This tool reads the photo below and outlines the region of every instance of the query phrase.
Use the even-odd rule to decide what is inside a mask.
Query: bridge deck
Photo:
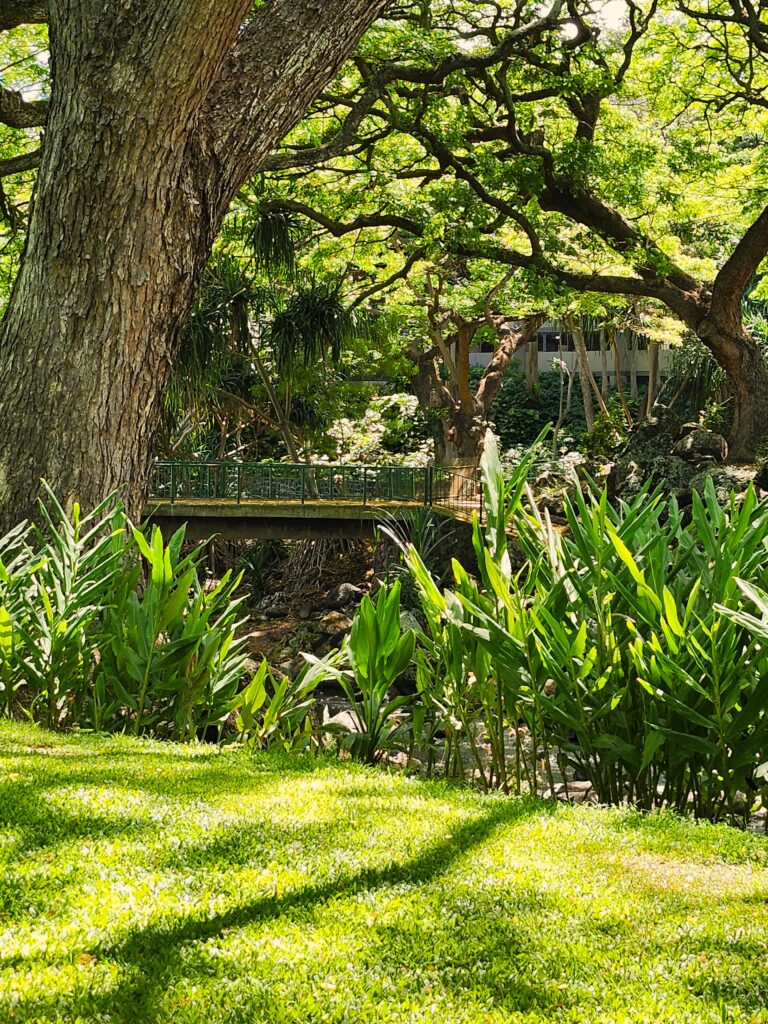
[[[310,500],[244,499],[207,498],[203,499],[160,500],[150,499],[145,510],[145,516],[171,516],[177,518],[209,518],[226,517],[249,518],[274,518],[278,517],[324,519],[382,519],[382,512],[395,516],[400,511],[407,513],[416,508],[424,507],[423,501],[378,501],[374,504],[366,504],[353,500]]]

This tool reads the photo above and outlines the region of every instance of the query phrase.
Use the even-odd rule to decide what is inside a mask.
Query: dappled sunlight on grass
[[[768,1022],[768,923],[768,840],[722,827],[697,826],[670,816],[566,806],[477,794],[333,761],[260,756],[113,738],[51,737],[27,727],[0,726],[0,1019],[18,1021],[203,1022],[501,1022]]]

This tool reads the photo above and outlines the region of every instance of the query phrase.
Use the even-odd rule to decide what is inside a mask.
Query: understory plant
[[[150,732],[184,741],[212,729],[218,735],[243,675],[245,657],[236,634],[240,612],[233,594],[238,582],[228,574],[213,587],[204,587],[199,574],[199,552],[183,556],[184,532],[181,528],[166,545],[157,527],[148,538],[129,523],[114,495],[85,517],[77,504],[69,515],[49,490],[40,512],[40,526],[22,524],[0,541],[0,710],[5,714],[23,714],[49,728],[77,727],[108,731]]]
[[[473,526],[479,578],[474,579],[454,561],[454,586],[441,591],[413,548],[407,554],[429,626],[426,662],[420,676],[424,705],[448,723],[463,722],[470,707],[482,718],[486,768],[479,777],[504,788],[553,788],[555,767],[590,780],[601,802],[630,800],[643,807],[670,806],[704,817],[743,820],[761,783],[756,769],[768,759],[768,659],[763,621],[742,611],[746,595],[754,603],[768,580],[768,504],[758,501],[752,488],[722,508],[710,480],[688,510],[647,489],[628,502],[610,503],[604,490],[579,490],[565,502],[567,529],[555,529],[546,514],[540,515],[524,480],[525,468],[505,482],[494,441],[488,437],[482,463],[486,524]],[[510,533],[527,558],[523,570],[513,573],[509,554]],[[516,737],[510,756],[505,750],[504,735]],[[440,679],[429,692],[429,672]]]
[[[343,747],[357,760],[373,764],[400,743],[408,730],[408,719],[404,712],[412,704],[413,698],[408,694],[392,694],[393,686],[408,668],[413,658],[415,646],[415,635],[412,629],[402,630],[400,618],[400,583],[398,579],[389,587],[381,586],[374,602],[367,594],[363,599],[353,621],[351,631],[340,652],[322,660],[305,655],[310,664],[316,668],[318,680],[324,675],[338,681],[350,704],[354,728],[331,724],[324,727],[327,731],[341,734]],[[350,668],[340,668],[346,662]]]
[[[233,700],[231,709],[237,712],[236,722],[240,738],[248,749],[257,750],[278,747],[288,752],[304,751],[319,746],[319,738],[313,731],[309,713],[315,701],[314,692],[319,681],[326,677],[327,667],[322,661],[306,665],[294,681],[284,675],[277,681],[270,668],[265,657],[248,685]]]

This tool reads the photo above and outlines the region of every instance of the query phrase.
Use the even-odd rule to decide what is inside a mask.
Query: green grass
[[[94,1022],[356,1022],[611,1022],[768,1022],[768,840],[720,826],[697,826],[670,816],[562,806],[476,794],[352,766],[130,740],[55,736],[27,727],[1,725],[0,730],[0,1021]]]

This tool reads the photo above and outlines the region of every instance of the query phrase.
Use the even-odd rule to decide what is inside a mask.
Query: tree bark
[[[648,379],[645,408],[645,417],[650,416],[654,405],[658,388],[659,354],[659,347],[657,343],[649,340],[648,352],[649,352],[648,375]]]
[[[468,333],[466,324],[462,325],[456,335],[456,358],[451,360],[452,371],[448,383],[443,382],[435,365],[435,357],[446,349],[444,344],[421,354],[413,347],[409,354],[417,369],[411,384],[421,407],[427,415],[440,411],[434,432],[436,464],[445,466],[478,465],[491,407],[503,384],[504,376],[516,352],[534,336],[545,319],[545,315],[533,315],[521,320],[514,320],[487,312],[485,317],[497,331],[499,342],[473,395],[470,387],[468,345],[475,330]]]
[[[337,0],[318,5],[292,0],[271,0],[243,30],[250,0],[181,0],[160,4],[144,0],[129,5],[109,0],[53,0],[50,13],[51,93],[48,121],[25,254],[0,336],[0,534],[18,520],[35,515],[40,479],[45,478],[66,506],[78,499],[86,508],[120,487],[130,514],[138,518],[143,506],[154,435],[171,364],[211,247],[235,192],[299,119],[371,22],[388,5],[387,0]]]
[[[721,330],[707,322],[699,327],[700,337],[703,331],[707,336],[706,340],[712,351],[717,350],[717,360],[726,372],[730,392],[733,400],[733,417],[729,438],[729,459],[738,462],[752,462],[760,445],[765,440],[768,405],[768,370],[757,346],[746,331],[737,327],[732,332]]]
[[[601,393],[605,401],[609,396],[609,377],[608,348],[606,342],[606,332],[604,327],[600,331],[600,346],[601,368]]]
[[[536,338],[526,344],[526,381],[525,386],[527,392],[532,393],[534,390],[538,381],[539,372],[538,355],[538,346]]]

